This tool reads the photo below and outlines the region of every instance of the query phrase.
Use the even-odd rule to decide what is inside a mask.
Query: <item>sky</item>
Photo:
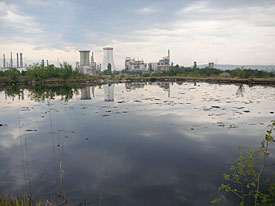
[[[190,66],[195,60],[200,65],[212,61],[219,64],[258,65],[275,65],[275,0],[204,0],[198,1],[182,0],[56,0],[0,0],[0,68],[2,64],[2,57],[4,53],[8,59],[12,51],[14,58],[19,51],[23,53],[25,63],[41,62],[42,59],[48,59],[50,63],[67,62],[74,65],[79,59],[79,50],[93,50],[96,63],[102,63],[103,57],[103,47],[109,46],[114,48],[114,60],[118,70],[123,69],[125,57],[129,57],[142,59],[146,62],[156,62],[167,54],[167,49],[171,50],[171,61],[175,64]]]

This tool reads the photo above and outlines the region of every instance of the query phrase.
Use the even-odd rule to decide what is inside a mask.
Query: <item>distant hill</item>
[[[275,65],[231,65],[219,64],[215,64],[214,67],[221,70],[232,70],[237,68],[254,69],[266,71],[275,71]],[[197,67],[202,68],[204,68],[209,65],[205,64],[204,65],[200,65]]]

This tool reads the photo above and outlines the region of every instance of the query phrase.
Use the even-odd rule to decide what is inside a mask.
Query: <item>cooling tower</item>
[[[103,62],[102,67],[102,71],[107,70],[108,70],[108,64],[112,65],[111,66],[111,71],[114,71],[115,70],[115,66],[113,58],[113,48],[107,47],[105,48],[103,48],[104,54]]]
[[[83,50],[78,52],[80,52],[80,66],[90,66],[89,55],[90,51],[88,50]]]

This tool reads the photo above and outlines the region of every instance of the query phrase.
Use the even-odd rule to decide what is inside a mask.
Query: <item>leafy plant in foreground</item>
[[[273,167],[275,166],[274,164],[268,162],[268,158],[270,155],[269,148],[270,144],[274,142],[274,138],[272,135],[275,125],[275,121],[272,122],[267,131],[264,139],[261,143],[261,148],[250,148],[246,149],[240,146],[240,155],[236,161],[237,165],[231,166],[230,170],[233,172],[230,174],[223,174],[224,180],[231,182],[228,184],[222,184],[219,188],[220,191],[224,191],[226,195],[226,193],[231,193],[240,199],[240,206],[251,205],[257,206],[259,205],[266,206],[270,206],[274,205],[275,201],[275,192],[274,171],[271,178],[264,178],[263,173],[266,168]],[[222,205],[222,201],[219,197],[211,202],[212,206],[218,205]]]

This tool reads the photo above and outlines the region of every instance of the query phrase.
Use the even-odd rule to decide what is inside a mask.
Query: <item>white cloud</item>
[[[172,61],[185,66],[192,65],[193,61],[197,61],[199,64],[203,64],[218,59],[219,63],[238,64],[275,64],[274,56],[275,50],[275,18],[273,18],[275,14],[275,4],[268,7],[262,6],[254,6],[245,8],[219,9],[210,7],[206,2],[201,2],[187,6],[179,11],[177,20],[165,25],[165,28],[159,27],[154,27],[147,29],[135,31],[132,37],[136,40],[125,42],[116,42],[115,47],[128,52],[120,55],[137,56],[144,59],[146,62],[155,61],[159,59],[166,54],[166,49],[171,49]]]
[[[215,7],[206,1],[201,1],[196,3],[188,5],[177,12],[174,11],[169,17],[170,21],[160,22],[155,21],[150,25],[146,24],[144,28],[137,30],[134,24],[129,25],[129,29],[124,29],[121,34],[106,32],[100,30],[88,29],[81,33],[80,38],[77,33],[64,31],[55,28],[45,30],[46,26],[51,27],[43,24],[29,14],[23,12],[22,8],[17,5],[0,2],[0,27],[3,31],[0,37],[0,49],[1,53],[18,52],[24,52],[24,57],[32,57],[28,60],[39,61],[43,59],[66,61],[73,63],[79,60],[79,56],[78,49],[85,48],[95,51],[96,61],[101,64],[102,58],[102,47],[110,43],[114,50],[115,65],[119,68],[123,68],[125,57],[129,56],[143,59],[147,62],[155,62],[167,54],[167,50],[170,49],[173,62],[184,66],[192,65],[195,60],[201,65],[217,58],[219,63],[238,64],[275,64],[274,54],[275,52],[275,3],[268,6],[259,4],[252,4],[248,7],[228,8],[219,8]],[[161,15],[161,8],[148,6],[136,11],[142,17],[142,21],[146,20],[150,21],[151,14]],[[42,1],[27,0],[27,4],[35,6],[44,6]],[[69,22],[73,24],[74,21],[70,21],[62,15],[67,20],[63,22]],[[73,38],[69,37],[72,33],[76,36]],[[68,3],[61,0],[58,2],[64,2],[66,7]],[[81,24],[74,27],[81,29]]]
[[[207,2],[204,2],[200,1],[202,2],[197,2],[193,4],[191,4],[179,11],[178,14],[188,14],[194,12],[196,12],[197,13],[199,9],[200,12],[204,11],[205,12],[209,11]]]
[[[13,28],[18,30],[21,34],[21,32],[26,33],[42,33],[42,29],[40,27],[39,23],[36,22],[33,17],[29,16],[25,14],[20,13],[18,9],[15,5],[9,5],[3,2],[0,2],[0,13],[1,13],[0,17],[0,21],[1,25],[9,28]]]
[[[157,10],[146,7],[144,8],[143,8],[139,10],[138,9],[138,13],[143,14],[150,14],[158,12],[157,11]]]

